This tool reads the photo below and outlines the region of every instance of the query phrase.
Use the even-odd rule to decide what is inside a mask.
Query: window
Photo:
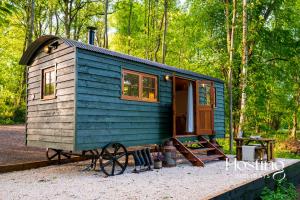
[[[123,90],[123,94],[124,96],[139,97],[139,75],[127,73],[124,73],[124,79],[123,83],[124,85]]]
[[[216,90],[211,83],[207,83],[203,82],[200,86],[200,105],[205,106],[209,106],[213,104],[214,107],[216,107]]]
[[[157,100],[157,78],[156,76],[140,73],[127,70],[123,70],[122,92],[122,97],[123,99],[132,100],[145,101],[156,102]]]
[[[42,70],[42,99],[50,99],[55,98],[55,93],[56,85],[55,87],[56,79],[55,67],[51,67]]]
[[[203,83],[200,88],[200,105],[207,105],[207,106],[211,104],[211,86],[209,84],[205,84]]]

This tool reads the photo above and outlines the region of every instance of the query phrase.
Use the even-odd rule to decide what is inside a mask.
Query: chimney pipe
[[[94,45],[95,36],[95,32],[96,28],[91,26],[87,27],[88,29],[88,44],[93,45]]]

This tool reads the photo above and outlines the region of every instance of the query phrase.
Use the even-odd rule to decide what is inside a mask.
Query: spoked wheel
[[[103,148],[100,157],[100,167],[101,169],[106,175],[111,176],[118,175],[122,174],[125,170],[127,166],[128,162],[128,153],[126,149],[122,144],[118,143],[110,143]]]
[[[86,157],[91,158],[91,164],[86,168],[90,170],[91,169],[95,170],[97,161],[98,160],[100,155],[98,150],[96,148],[95,150],[91,150],[85,151],[82,152],[82,157]]]
[[[46,155],[47,159],[49,160],[53,160],[57,157],[60,157],[60,151],[55,149],[47,148]]]
[[[47,147],[46,156],[48,160],[52,160],[56,159],[56,156],[58,161],[62,160],[61,159],[61,156],[64,156],[65,158],[69,158],[71,157],[70,154],[66,153],[61,150],[49,148],[48,149]]]

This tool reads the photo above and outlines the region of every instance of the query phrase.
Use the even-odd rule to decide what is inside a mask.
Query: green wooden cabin
[[[41,36],[29,47],[20,60],[20,64],[27,66],[27,108],[26,141],[28,146],[43,147],[75,151],[99,148],[110,142],[119,142],[127,146],[132,146],[150,144],[161,144],[165,139],[182,135],[209,135],[213,137],[225,137],[224,106],[224,83],[219,79],[119,53],[76,41],[53,36]],[[188,122],[190,130],[186,131]]]

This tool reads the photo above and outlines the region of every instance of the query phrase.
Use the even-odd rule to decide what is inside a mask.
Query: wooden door
[[[212,81],[197,81],[196,84],[196,133],[199,135],[209,135],[214,134],[214,114],[215,94],[215,90],[214,85]]]

